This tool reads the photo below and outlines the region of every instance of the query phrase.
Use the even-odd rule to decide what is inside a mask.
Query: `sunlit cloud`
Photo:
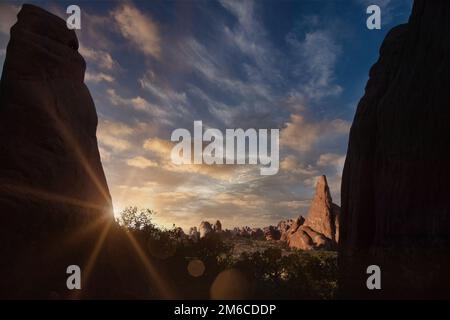
[[[138,156],[127,160],[127,164],[130,166],[139,168],[143,169],[151,167],[155,167],[159,165],[155,162],[151,160],[141,156]]]
[[[157,25],[149,15],[143,13],[129,2],[120,6],[113,11],[112,14],[122,35],[127,39],[144,54],[159,58],[161,53],[159,29]]]
[[[122,123],[105,120],[99,122],[99,126],[97,130],[97,137],[100,144],[105,146],[116,152],[121,152],[131,148],[131,143],[127,139],[133,132],[132,128]]]
[[[111,54],[103,50],[96,50],[80,45],[79,50],[80,54],[86,59],[91,62],[92,62],[97,66],[102,69],[111,70],[118,67],[118,62],[117,62],[112,58]]]
[[[97,83],[102,82],[102,81],[111,83],[112,82],[115,80],[113,76],[100,72],[101,73],[96,73],[86,72],[85,75],[85,81],[90,82]]]

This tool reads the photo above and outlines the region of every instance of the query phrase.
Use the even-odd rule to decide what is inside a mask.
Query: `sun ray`
[[[89,279],[98,257],[99,253],[102,248],[107,235],[112,223],[112,219],[105,224],[102,230],[92,251],[86,263],[82,273],[82,283],[84,287],[88,283]],[[81,299],[81,290],[76,290],[70,299]]]
[[[49,107],[46,111],[49,115],[53,121],[57,129],[61,134],[66,143],[65,144],[72,147],[78,160],[84,169],[91,180],[97,188],[102,195],[106,201],[111,202],[110,198],[109,193],[92,168],[76,138],[74,137],[72,133],[66,126],[59,116],[54,110]]]
[[[32,187],[8,184],[4,184],[0,186],[2,193],[6,193],[13,194],[16,196],[29,197],[33,197],[39,200],[62,203],[85,208],[88,209],[93,209],[103,211],[108,208],[83,200],[78,199],[63,195],[50,192],[36,188]]]
[[[174,299],[175,296],[167,281],[164,281],[163,277],[153,265],[148,257],[144,251],[141,247],[138,242],[130,232],[125,232],[132,246],[136,253],[148,272],[148,275],[151,281],[156,285],[157,289],[161,295],[165,299]]]

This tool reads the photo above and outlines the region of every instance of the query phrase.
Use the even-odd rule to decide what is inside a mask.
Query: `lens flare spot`
[[[191,260],[188,264],[187,269],[190,275],[194,277],[199,277],[203,275],[205,270],[205,266],[203,262],[202,261],[198,259],[193,259],[195,260]]]
[[[222,272],[217,276],[213,283],[211,287],[210,292],[211,299],[218,300],[232,300],[245,299],[249,298],[250,287],[248,282],[245,276],[241,272],[236,269],[230,269]]]

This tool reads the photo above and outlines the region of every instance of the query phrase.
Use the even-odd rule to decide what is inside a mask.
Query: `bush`
[[[181,240],[179,229],[175,228],[168,230],[160,229],[152,223],[152,218],[156,213],[150,209],[139,210],[135,207],[129,207],[124,210],[118,221],[120,226],[126,233],[130,231],[153,265],[167,275],[177,294],[177,298],[190,299],[206,299],[210,297],[210,288],[215,279],[222,271],[233,268],[240,271],[250,283],[250,299],[331,299],[335,297],[337,278],[337,256],[336,252],[287,250],[282,246],[270,248],[251,253],[245,252],[238,257],[233,257],[232,252],[233,245],[231,240],[224,241],[220,234],[212,234],[198,241],[193,241],[186,237]],[[201,275],[195,277],[189,274],[187,267],[190,261],[195,259],[202,262],[205,268]],[[140,296],[137,289],[135,298],[150,298]],[[145,274],[137,274],[136,277],[145,277]],[[133,288],[128,288],[127,291],[133,292]]]

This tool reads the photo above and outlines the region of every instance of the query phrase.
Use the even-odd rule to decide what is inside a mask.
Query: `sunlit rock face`
[[[0,85],[0,215],[1,295],[6,294],[10,297],[63,297],[66,293],[66,268],[70,263],[84,266],[100,233],[99,228],[112,218],[111,199],[100,159],[96,137],[97,117],[94,103],[84,82],[85,62],[78,52],[78,42],[74,31],[67,30],[65,21],[35,6],[24,5],[18,16],[18,21],[12,28]]]
[[[358,106],[351,130],[347,155],[343,175],[341,195],[340,248],[339,257],[341,297],[346,298],[450,298],[450,206],[448,185],[450,180],[450,51],[449,39],[450,27],[450,6],[448,1],[440,0],[433,1],[415,0],[409,23],[394,28],[388,33],[381,47],[379,60],[371,69],[365,93]],[[367,267],[373,263],[381,267],[382,290],[367,290]]]
[[[339,206],[333,203],[326,177],[321,175],[316,184],[316,191],[309,210],[307,218],[300,216],[295,220],[290,219],[282,221],[278,224],[278,228],[281,234],[280,240],[286,241],[289,247],[304,250],[336,250],[338,238],[338,233],[336,229],[339,218]]]
[[[334,241],[336,238],[336,233],[335,222],[338,218],[339,212],[338,206],[333,203],[326,177],[323,175],[317,180],[315,195],[310,207],[308,215],[305,224],[309,226],[317,232]]]

